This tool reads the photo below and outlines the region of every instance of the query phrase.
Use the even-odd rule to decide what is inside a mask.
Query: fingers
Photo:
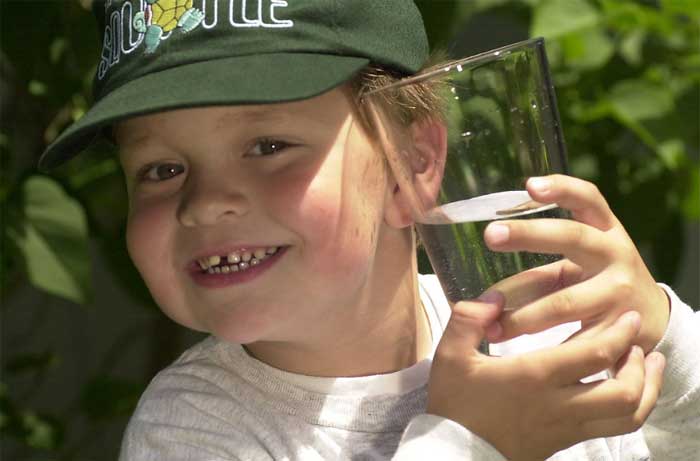
[[[504,304],[504,296],[499,292],[490,290],[483,294],[477,301],[460,301],[453,306],[451,315],[437,349],[436,355],[453,354],[460,356],[476,350],[486,333],[486,329],[494,322],[501,312]]]
[[[608,379],[587,383],[578,383],[564,388],[561,392],[561,398],[566,403],[562,405],[562,409],[565,414],[573,414],[582,420],[615,418],[634,413],[640,404],[645,382],[645,368],[643,351],[637,346],[633,346],[619,361],[616,375]]]
[[[561,207],[571,211],[574,219],[604,231],[616,226],[619,222],[610,209],[608,204],[596,186],[589,182],[573,177],[562,175],[551,175],[544,177],[532,178],[528,180],[526,187],[532,198],[543,203],[556,203]]]
[[[633,310],[620,316],[613,325],[594,338],[588,338],[567,342],[556,347],[535,352],[528,361],[543,371],[543,379],[551,379],[555,383],[562,386],[578,383],[582,379],[604,370],[613,367],[632,345],[641,326],[639,314]]]
[[[594,269],[610,259],[614,249],[601,231],[593,227],[572,220],[562,219],[522,219],[520,220],[497,221],[488,225],[484,232],[484,239],[489,248],[495,251],[507,252],[520,251],[553,254],[562,254],[575,263]]]
[[[629,292],[633,287],[625,288],[621,285],[612,283],[605,279],[605,275],[599,275],[584,282],[573,285],[544,296],[532,302],[522,309],[505,311],[499,320],[502,330],[502,336],[498,339],[502,341],[523,334],[535,333],[560,324],[580,320],[585,321],[597,317],[600,313],[607,312],[627,304],[633,295]]]
[[[521,272],[500,281],[493,285],[489,290],[499,290],[505,297],[504,311],[515,310],[532,302],[546,295],[580,281],[581,273],[581,267],[566,259],[562,259],[551,263]]]
[[[656,404],[662,387],[665,362],[663,355],[657,352],[653,352],[644,359],[644,366],[645,372],[643,389],[637,405],[630,405],[629,409],[620,416],[587,421],[581,425],[581,430],[589,438],[611,436],[633,432],[639,429],[647,419]]]

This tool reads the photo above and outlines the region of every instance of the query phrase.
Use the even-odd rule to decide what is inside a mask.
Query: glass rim
[[[537,37],[509,44],[504,46],[489,50],[467,57],[448,62],[447,65],[436,69],[431,68],[408,77],[403,78],[397,81],[369,91],[363,95],[363,98],[386,90],[411,84],[425,80],[442,73],[451,71],[453,68],[457,68],[467,64],[471,64],[490,61],[500,59],[503,53],[509,53],[515,49],[542,46],[544,43],[544,37]]]

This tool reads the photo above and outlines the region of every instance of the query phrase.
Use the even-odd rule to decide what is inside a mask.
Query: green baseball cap
[[[420,13],[412,0],[97,0],[92,3],[102,40],[99,61],[93,83],[93,105],[81,118],[68,128],[48,147],[39,160],[39,168],[48,170],[73,157],[103,135],[106,128],[116,121],[134,116],[172,109],[211,105],[260,104],[299,100],[319,95],[347,81],[370,62],[407,74],[415,73],[428,57],[428,43]]]

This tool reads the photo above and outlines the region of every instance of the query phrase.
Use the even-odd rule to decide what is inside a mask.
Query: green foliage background
[[[119,445],[98,442],[107,430],[120,433],[135,403],[152,373],[172,360],[181,346],[173,326],[159,314],[126,254],[123,236],[127,208],[122,178],[115,157],[102,145],[46,177],[34,168],[45,145],[87,109],[99,42],[86,0],[3,0],[0,4],[0,205],[2,209],[0,272],[3,317],[30,288],[44,294],[41,303],[85,306],[96,310],[92,271],[95,258],[105,262],[114,281],[155,320],[147,332],[154,337],[149,373],[130,379],[115,373],[113,365],[130,336],[121,337],[88,379],[75,383],[75,397],[61,406],[41,406],[32,398],[64,364],[81,358],[60,356],[48,343],[44,349],[17,352],[12,348],[18,333],[3,322],[2,377],[0,383],[0,426],[3,454],[20,459],[75,460],[115,458]],[[532,36],[545,36],[573,174],[596,182],[647,258],[657,279],[672,283],[677,279],[686,229],[700,219],[699,117],[700,85],[700,2],[695,0],[475,0],[451,1],[419,0],[433,46],[445,48],[457,58]],[[22,390],[10,386],[18,382],[27,386]],[[689,301],[698,306],[697,292]],[[697,254],[691,261],[697,273]]]

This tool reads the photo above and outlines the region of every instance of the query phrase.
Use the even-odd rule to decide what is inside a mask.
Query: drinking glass
[[[567,172],[565,146],[542,38],[535,38],[455,61],[369,92],[364,99],[369,106],[373,126],[378,130],[380,143],[399,187],[408,199],[417,231],[433,268],[450,303],[476,298],[492,285],[519,272],[556,261],[560,255],[519,252],[492,252],[484,244],[483,231],[491,221],[503,219],[569,218],[568,213],[555,205],[534,202],[524,188],[528,177]],[[381,108],[380,100],[389,101],[407,86],[428,82],[437,89],[441,106],[432,122],[441,125],[433,133],[433,150],[442,151],[432,156],[410,136],[396,136],[390,128],[395,121]],[[435,188],[426,176],[438,177]],[[426,173],[426,160],[436,171]],[[480,350],[488,354],[488,344],[484,341]]]

